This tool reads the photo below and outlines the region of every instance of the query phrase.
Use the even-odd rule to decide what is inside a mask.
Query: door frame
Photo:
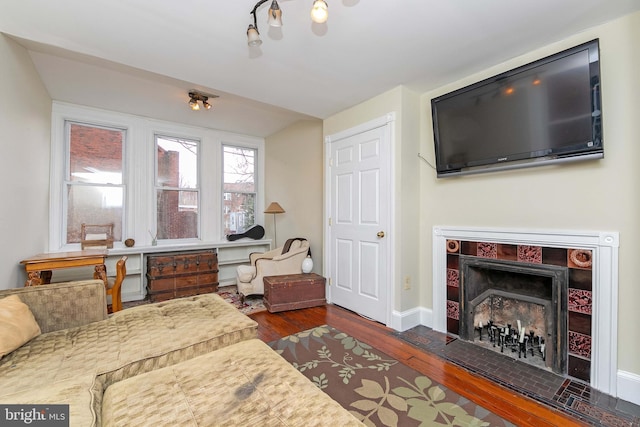
[[[392,322],[392,312],[396,295],[395,262],[396,246],[395,234],[396,229],[394,204],[395,198],[395,125],[396,115],[394,111],[380,117],[345,130],[324,137],[324,149],[325,153],[324,168],[325,182],[324,199],[323,230],[324,239],[323,250],[323,275],[327,278],[326,291],[326,298],[328,303],[332,302],[332,285],[330,274],[332,270],[330,251],[331,251],[331,227],[330,222],[332,207],[331,202],[332,198],[331,175],[331,144],[340,140],[381,127],[385,127],[385,136],[389,144],[387,161],[389,197],[389,202],[386,207],[389,220],[389,229],[385,238],[388,238],[388,255],[385,261],[388,274],[387,281],[387,297],[385,315],[385,325],[390,326]]]

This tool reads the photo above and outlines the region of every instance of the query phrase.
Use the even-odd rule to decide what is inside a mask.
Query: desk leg
[[[52,274],[52,270],[43,270],[40,272],[40,276],[43,284],[50,284],[51,282]]]
[[[94,276],[93,274],[94,279],[101,280],[104,282],[106,288],[108,287],[108,283],[106,271],[106,266],[103,264],[99,265],[95,266]]]

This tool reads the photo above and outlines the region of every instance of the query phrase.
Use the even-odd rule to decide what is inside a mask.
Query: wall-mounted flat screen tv
[[[433,99],[431,100],[435,147],[437,177],[492,171],[498,169],[534,166],[557,162],[603,158],[601,94],[598,39],[589,42],[525,65]]]

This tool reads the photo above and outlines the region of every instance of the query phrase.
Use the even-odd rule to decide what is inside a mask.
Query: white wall
[[[0,248],[0,273],[4,280],[0,284],[0,289],[4,289],[23,286],[25,278],[24,268],[18,262],[37,253],[46,252],[48,235],[50,131],[51,100],[38,75],[26,50],[4,35],[0,33],[0,122],[3,165],[0,171],[2,209],[0,217],[0,234],[2,241]]]
[[[303,120],[265,139],[265,206],[276,200],[286,212],[275,216],[278,246],[282,246],[289,237],[304,237],[310,241],[315,273],[322,274],[322,241],[323,195],[322,191],[323,161],[322,153],[323,147],[321,120]],[[273,239],[274,215],[265,214],[265,226],[267,237]]]
[[[640,68],[640,12],[571,37],[425,94],[421,99],[422,137],[420,150],[433,161],[433,138],[430,105],[431,98],[592,39],[599,37],[601,56],[604,159],[600,160],[460,177],[437,179],[434,171],[428,167],[421,168],[422,203],[421,207],[422,239],[421,256],[425,261],[421,272],[422,288],[420,303],[423,307],[432,308],[431,263],[432,258],[431,235],[433,225],[517,228],[618,231],[620,235],[618,369],[640,375],[640,344],[636,327],[640,322],[638,272],[638,246],[640,242],[640,168],[640,145],[637,140],[640,133],[640,80],[637,73]]]

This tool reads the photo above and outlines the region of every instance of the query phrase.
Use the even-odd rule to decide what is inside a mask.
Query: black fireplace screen
[[[535,347],[539,352],[542,347],[542,356],[547,367],[558,373],[563,374],[567,373],[567,338],[568,334],[567,315],[567,292],[569,277],[567,268],[547,265],[526,264],[515,262],[466,256],[460,255],[460,323],[459,334],[460,338],[469,341],[474,341],[484,334],[485,339],[495,339],[494,345],[520,352]]]

